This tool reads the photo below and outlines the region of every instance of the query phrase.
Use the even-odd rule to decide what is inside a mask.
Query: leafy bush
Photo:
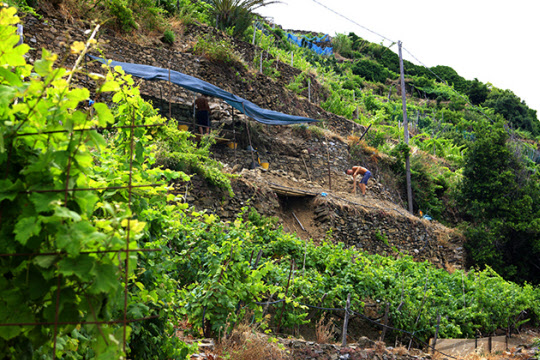
[[[396,78],[395,74],[391,73],[384,67],[376,62],[369,60],[360,60],[355,62],[352,68],[353,73],[366,79],[367,80],[371,81],[384,83],[387,78]]]
[[[211,61],[230,63],[239,61],[239,59],[230,43],[224,40],[216,40],[212,38],[208,37],[208,38],[199,37],[193,49],[193,52],[198,55],[204,56]]]
[[[307,82],[308,75],[304,72],[301,73],[294,77],[293,81],[287,85],[285,86],[289,89],[297,94],[301,94],[302,92],[306,91],[308,85]]]
[[[211,137],[206,137],[201,140],[198,147],[194,147],[189,139],[192,135],[188,132],[183,131],[179,131],[174,123],[170,123],[165,126],[161,127],[157,133],[158,139],[155,150],[155,164],[172,170],[198,174],[205,179],[211,184],[228,191],[231,197],[233,192],[230,182],[231,175],[228,175],[221,172],[222,166],[218,161],[210,158],[210,146],[214,144],[215,140]]]
[[[260,0],[242,0],[238,1],[224,0],[211,0],[208,2],[212,5],[211,12],[216,21],[216,26],[223,30],[232,27],[234,36],[238,37],[243,35],[245,31],[251,24],[253,17],[253,11],[258,8],[271,4],[274,1]]]
[[[127,356],[123,349],[123,336],[127,339],[127,352],[138,358],[183,358],[197,349],[182,342],[174,335],[181,314],[171,304],[177,303],[176,284],[166,272],[159,272],[159,267],[169,265],[161,251],[167,251],[168,236],[166,229],[153,227],[151,234],[145,229],[149,220],[166,224],[166,219],[153,219],[147,215],[147,211],[161,214],[168,201],[179,201],[175,196],[166,194],[168,183],[174,179],[190,180],[186,174],[153,166],[155,148],[146,126],[165,122],[150,105],[142,100],[132,78],[124,75],[120,68],[108,72],[97,93],[111,92],[115,108],[112,112],[105,103],[95,102],[90,110],[79,105],[91,95],[86,88],[71,88],[68,70],[54,67],[55,55],[43,49],[43,57],[30,66],[26,64],[24,54],[29,50],[26,44],[13,48],[19,39],[12,24],[17,23],[14,9],[0,9],[0,31],[4,36],[0,58],[5,67],[0,73],[3,95],[0,105],[0,168],[0,220],[0,254],[49,254],[33,256],[1,256],[0,261],[1,323],[40,323],[46,325],[0,326],[0,352],[6,357],[51,359],[55,339],[57,358],[118,358]],[[163,250],[149,254],[126,253],[126,249],[144,248],[146,244]],[[151,321],[132,322],[125,327],[116,320],[123,318],[125,305],[127,320],[152,317]],[[93,129],[113,126],[114,130],[103,130],[105,136]],[[155,270],[154,281],[149,281],[148,267]],[[111,322],[97,326],[88,322]],[[181,208],[174,208],[178,217]]]
[[[180,0],[180,9],[176,11],[176,4],[178,0],[167,0],[172,5],[166,7],[167,11],[172,14],[174,12],[178,18],[183,22],[181,23],[188,25],[193,23],[196,21],[208,24],[212,23],[210,15],[211,11],[211,5],[203,1],[199,1],[193,2],[189,0]]]
[[[502,115],[508,122],[517,128],[530,132],[534,136],[540,135],[540,125],[537,116],[536,111],[531,109],[518,97],[511,90],[494,90],[496,91],[491,91],[483,105],[492,109],[498,114]]]
[[[386,137],[384,131],[379,131],[373,130],[368,132],[365,136],[366,141],[370,147],[378,148],[385,143]]]
[[[429,69],[437,75],[437,79],[440,79],[444,81],[461,93],[465,94],[468,88],[468,82],[462,77],[451,67],[442,65],[438,65]]]
[[[133,11],[129,8],[126,0],[112,0],[108,2],[109,12],[115,17],[115,21],[122,31],[127,32],[137,29],[139,27],[134,18]]]
[[[335,114],[343,116],[352,119],[353,114],[356,109],[356,105],[352,104],[352,100],[347,99],[346,92],[350,92],[352,95],[352,92],[348,90],[339,90],[337,91],[332,91],[330,96],[326,101],[321,104],[321,107],[326,110]]]
[[[175,40],[175,35],[174,31],[170,30],[166,30],[164,33],[163,38],[163,42],[164,42],[168,44],[173,44]]]
[[[332,44],[334,52],[336,52],[345,57],[350,57],[352,53],[351,54],[352,46],[352,42],[350,38],[346,35],[344,34],[335,34],[337,35],[332,38]]]
[[[364,87],[363,80],[360,76],[351,74],[351,76],[349,76],[343,81],[342,85],[343,89],[352,90],[358,91],[362,89],[363,85]]]

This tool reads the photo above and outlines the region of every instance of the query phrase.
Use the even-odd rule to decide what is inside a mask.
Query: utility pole
[[[402,95],[403,118],[404,132],[404,141],[408,146],[409,142],[408,123],[407,117],[406,98],[406,94],[404,76],[404,69],[402,55],[402,42],[398,41],[399,56],[400,64],[401,91]],[[406,181],[407,193],[409,212],[413,215],[412,191],[411,184],[410,159],[409,154],[407,154],[406,159]]]

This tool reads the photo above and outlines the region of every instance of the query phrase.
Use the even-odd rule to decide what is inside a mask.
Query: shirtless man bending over
[[[356,194],[356,178],[358,174],[362,175],[362,178],[359,184],[360,189],[363,195],[365,195],[367,182],[371,176],[371,172],[367,169],[361,166],[353,166],[352,169],[345,170],[348,175],[352,175],[353,179],[353,181],[354,187],[353,185],[354,194]]]

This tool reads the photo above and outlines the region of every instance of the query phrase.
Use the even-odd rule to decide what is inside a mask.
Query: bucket
[[[233,142],[230,142],[226,145],[231,149],[236,149],[237,147],[237,143]]]
[[[178,129],[182,131],[188,131],[189,128],[188,125],[186,125],[180,124],[179,126],[178,124]]]
[[[263,169],[268,170],[269,166],[269,163],[267,162],[261,162],[260,164]]]

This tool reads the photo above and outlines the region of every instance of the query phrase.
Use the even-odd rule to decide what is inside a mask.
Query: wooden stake
[[[381,336],[380,341],[384,341],[385,336],[387,329],[388,322],[389,308],[389,304],[387,301],[386,306],[385,313],[383,319],[384,326],[382,332]]]
[[[310,174],[309,169],[302,155],[302,154],[300,155],[306,169],[306,171],[308,175],[310,181],[312,181],[311,175]]]
[[[286,288],[285,294],[285,298],[287,297],[292,273],[293,272],[294,264],[294,259],[292,259],[291,264],[290,271]],[[282,309],[278,323],[277,329],[277,333],[281,332],[280,331],[281,323],[284,311],[285,311],[285,307],[286,301],[284,301],[283,304]]]
[[[296,220],[300,226],[303,231],[307,231],[306,230],[303,226],[302,224],[297,217],[293,211],[292,213],[293,215]]]
[[[254,148],[253,148],[251,139],[250,132],[248,124],[248,120],[246,118],[246,127],[248,135],[250,147],[252,149],[250,150],[252,161],[252,167],[255,162],[254,159],[253,151],[254,153]],[[244,114],[246,113],[245,108],[243,103],[242,105],[244,110]]]
[[[372,125],[371,123],[366,129],[359,139],[358,141],[361,141],[363,138],[365,136]]]
[[[329,147],[329,142],[325,131],[325,139],[327,151],[327,155],[328,171],[329,186],[329,190],[331,190],[331,168],[330,164]]]
[[[432,351],[433,355],[435,353],[436,345],[438,337],[438,335],[440,324],[441,317],[439,311],[437,314],[437,323],[436,330],[433,341],[432,346]]]
[[[341,346],[344,347],[347,345],[347,338],[346,340],[347,334],[347,330],[349,318],[350,302],[350,294],[349,292],[347,299],[346,307],[345,312],[345,316],[343,328],[342,337],[342,342]]]
[[[169,64],[168,75],[169,89],[169,121],[172,117],[171,116],[171,99],[172,95],[171,86],[171,76],[170,61]]]

